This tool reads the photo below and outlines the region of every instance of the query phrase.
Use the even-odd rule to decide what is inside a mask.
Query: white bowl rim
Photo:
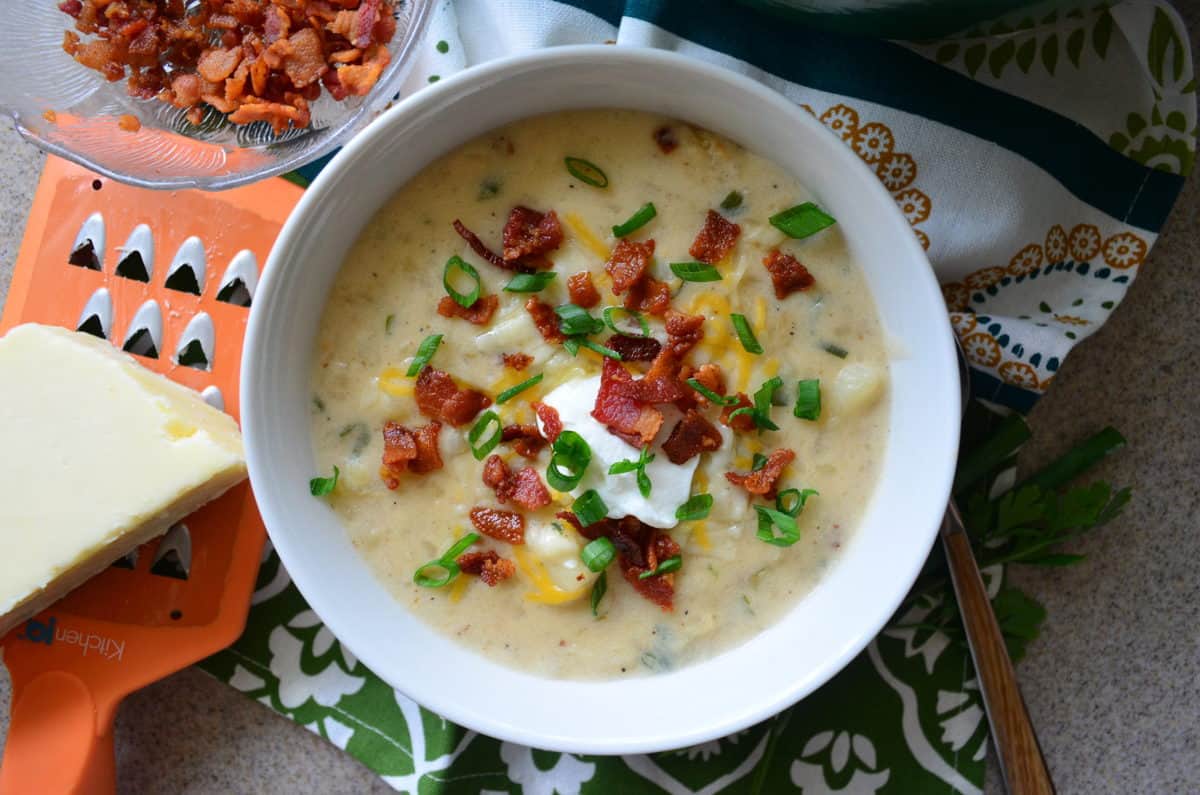
[[[922,568],[937,532],[953,478],[958,441],[959,391],[955,345],[938,284],[922,249],[888,193],[866,165],[798,105],[762,83],[718,66],[664,50],[575,44],[496,59],[445,79],[398,103],[348,143],[308,188],[278,236],[264,269],[246,331],[241,372],[241,400],[248,465],[258,504],[275,548],[301,594],[342,644],[384,681],[428,709],[467,728],[506,741],[564,752],[591,754],[647,753],[689,746],[740,731],[786,709],[837,674],[875,638],[898,607]],[[796,675],[787,687],[770,694],[756,693],[753,702],[729,713],[663,729],[643,731],[630,723],[627,733],[552,733],[492,711],[490,704],[470,706],[454,693],[454,682],[412,687],[392,660],[356,627],[340,588],[322,585],[320,561],[310,560],[281,517],[289,499],[273,473],[267,439],[257,430],[273,409],[259,385],[269,354],[263,341],[268,335],[273,295],[292,272],[293,241],[316,208],[333,198],[337,175],[354,167],[407,116],[430,111],[444,101],[529,66],[547,70],[560,66],[590,65],[602,69],[614,62],[686,71],[698,81],[718,81],[745,93],[747,100],[788,116],[805,130],[829,137],[824,153],[857,182],[856,191],[869,203],[886,203],[908,234],[890,236],[898,258],[925,265],[910,268],[911,297],[939,314],[929,322],[945,327],[933,340],[927,356],[938,366],[928,391],[931,403],[941,407],[930,447],[920,451],[927,489],[920,501],[920,526],[907,531],[908,546],[894,562],[898,572],[872,597],[869,615],[855,616],[854,629],[817,668]],[[598,682],[536,678],[495,663],[451,642],[463,655],[471,655],[494,675],[535,683],[544,701],[553,702],[569,694],[596,691],[611,699],[616,688],[635,690],[638,682],[662,682],[710,665],[711,660],[655,676]],[[717,660],[742,652],[748,643],[718,653]],[[756,637],[777,631],[790,613]],[[579,713],[577,723],[587,725],[588,716]],[[587,703],[603,703],[589,695]]]

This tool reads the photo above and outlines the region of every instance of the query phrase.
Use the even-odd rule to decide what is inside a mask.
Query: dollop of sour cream
[[[591,463],[572,495],[577,497],[589,489],[595,489],[608,508],[607,517],[617,519],[632,515],[648,525],[662,529],[672,528],[677,524],[676,509],[689,499],[693,479],[700,457],[694,456],[682,465],[671,464],[659,441],[650,447],[655,459],[646,465],[645,471],[652,485],[649,497],[643,497],[638,488],[635,472],[613,475],[607,474],[611,465],[621,460],[637,460],[640,451],[614,435],[591,415],[600,386],[600,376],[566,381],[541,399],[557,411],[564,430],[571,430],[579,434],[591,448]],[[659,406],[664,415],[664,431],[669,431],[682,415],[672,405]],[[663,431],[658,437],[664,441],[669,435]],[[546,432],[539,419],[539,431]]]

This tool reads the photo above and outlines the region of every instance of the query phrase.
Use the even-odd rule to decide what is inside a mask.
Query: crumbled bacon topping
[[[539,433],[536,424],[511,424],[502,428],[501,442],[512,442],[513,449],[522,456],[528,459],[536,459],[540,451],[546,446],[547,442]]]
[[[568,280],[568,289],[571,302],[586,309],[592,308],[599,304],[601,297],[592,280],[591,274],[585,270],[571,275]]]
[[[622,305],[627,309],[643,312],[655,316],[661,316],[670,310],[670,286],[666,283],[647,275],[630,289]]]
[[[439,450],[438,442],[441,425],[437,422],[432,422],[418,428],[414,431],[396,422],[389,421],[383,426],[384,449],[380,474],[389,490],[398,488],[403,473],[425,474],[442,468],[443,464]]]
[[[721,446],[723,439],[719,430],[707,419],[694,409],[690,409],[674,427],[663,447],[668,459],[674,464],[682,464],[700,453],[715,451]]]
[[[482,533],[490,537],[516,545],[524,543],[524,535],[525,523],[523,515],[516,513],[483,507],[475,507],[470,512],[469,516],[474,527]]]
[[[565,511],[557,514],[558,518],[569,523],[586,538],[593,540],[600,537],[610,538],[618,553],[617,563],[624,577],[640,595],[669,612],[673,607],[675,574],[671,573],[661,574],[641,579],[640,574],[656,569],[661,561],[680,554],[680,547],[671,537],[631,516],[620,519],[606,518],[584,528],[573,513]]]
[[[728,255],[735,245],[741,230],[740,226],[729,221],[715,211],[710,209],[706,213],[704,225],[696,237],[689,250],[690,254],[698,260],[710,264],[715,264]]]
[[[751,494],[772,498],[776,495],[779,481],[785,468],[795,457],[795,453],[789,449],[783,448],[774,451],[769,455],[765,464],[759,470],[746,473],[728,472],[724,474],[728,481],[743,488]]]
[[[609,258],[605,265],[605,270],[613,280],[612,288],[614,295],[620,296],[624,294],[644,279],[655,250],[655,241],[651,239],[643,242],[636,242],[621,238],[612,250]]]
[[[545,341],[554,344],[563,342],[565,338],[559,328],[559,321],[553,307],[532,295],[526,302],[525,307]]]
[[[486,325],[491,319],[498,307],[499,299],[495,293],[480,297],[470,308],[465,308],[448,295],[441,298],[437,307],[438,315],[449,318],[462,318],[473,324],[480,325]]]
[[[562,227],[553,209],[545,214],[523,206],[516,206],[510,212],[509,218],[503,230],[503,258],[508,263],[532,262],[534,258],[540,258],[559,247],[563,239]]]
[[[753,408],[753,404],[748,395],[739,391],[737,394],[738,402],[724,407],[721,414],[720,421],[727,426],[740,431],[746,432],[754,430],[756,426],[752,417],[748,414],[742,414],[736,417],[732,417],[733,413],[742,408]]]
[[[703,364],[693,371],[690,367],[685,367],[679,378],[684,381],[693,378],[710,391],[718,395],[724,395],[725,385],[724,377],[719,365],[710,362]],[[708,400],[698,393],[694,393],[692,397],[703,405],[708,405]]]
[[[671,353],[677,357],[683,357],[704,338],[703,327],[705,320],[703,316],[696,316],[670,311],[666,316],[665,328],[668,336],[667,347]]]
[[[421,413],[433,419],[445,422],[456,427],[460,427],[468,423],[483,409],[491,405],[491,399],[486,395],[476,390],[459,388],[450,375],[427,365],[419,374],[414,390],[415,400]]]
[[[639,449],[653,441],[664,421],[662,413],[652,405],[629,395],[627,391],[634,380],[628,371],[616,360],[604,358],[601,381],[592,416],[607,427],[613,434]]]
[[[499,455],[492,454],[486,461],[482,475],[484,484],[493,489],[499,502],[505,504],[510,501],[523,508],[532,511],[550,504],[551,497],[536,470],[530,467],[526,467],[514,473]]]
[[[653,134],[654,139],[660,150],[664,154],[669,154],[675,150],[678,146],[678,141],[673,128],[669,125],[664,125],[657,128]]]
[[[621,334],[615,334],[607,339],[604,344],[621,355],[622,361],[630,362],[637,361],[652,361],[658,356],[662,348],[661,343],[653,337],[645,336],[646,337]]]
[[[507,262],[504,258],[494,252],[483,243],[480,238],[457,219],[452,222],[454,229],[469,245],[475,254],[496,266],[506,270],[520,270],[515,264]]]
[[[501,355],[505,366],[521,372],[533,362],[533,356],[522,353],[505,353]]]
[[[777,299],[782,300],[793,292],[807,290],[815,283],[815,279],[805,266],[794,257],[775,249],[770,252],[763,260],[764,265],[770,274]]]
[[[560,416],[555,408],[546,404],[539,402],[533,402],[532,406],[539,420],[541,421],[544,438],[552,444],[563,430],[563,425]]]
[[[512,561],[502,558],[495,551],[489,550],[482,552],[468,552],[461,555],[455,561],[462,573],[479,577],[488,587],[493,587],[515,575],[516,567]]]

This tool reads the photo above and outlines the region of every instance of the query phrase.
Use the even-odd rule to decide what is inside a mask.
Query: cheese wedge
[[[246,477],[240,432],[234,419],[208,405],[198,394],[140,366],[134,359],[95,337],[54,327],[31,324],[14,327],[0,342],[0,634],[24,621],[144,542],[166,531],[170,526]]]

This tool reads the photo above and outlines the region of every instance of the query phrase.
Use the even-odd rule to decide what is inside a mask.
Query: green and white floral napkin
[[[1067,352],[1102,324],[1135,278],[1196,156],[1196,77],[1181,20],[1164,0],[1042,5],[948,38],[919,42],[856,38],[807,28],[738,4],[689,0],[444,0],[408,91],[489,58],[538,47],[601,42],[671,49],[754,76],[799,103],[843,139],[892,192],[938,272],[954,325],[969,353],[976,396],[1024,412],[1047,389]],[[398,790],[415,793],[770,793],[979,792],[983,780],[987,730],[972,667],[962,648],[941,633],[913,627],[937,606],[922,602],[904,615],[836,678],[792,709],[746,732],[667,754],[603,758],[562,755],[500,742],[448,723],[384,684],[343,648],[307,606],[273,553],[267,550],[245,635],[232,647],[201,664],[215,676],[325,737],[368,765]],[[1018,598],[1003,590],[1001,572],[988,571],[989,587],[1001,600]]]

